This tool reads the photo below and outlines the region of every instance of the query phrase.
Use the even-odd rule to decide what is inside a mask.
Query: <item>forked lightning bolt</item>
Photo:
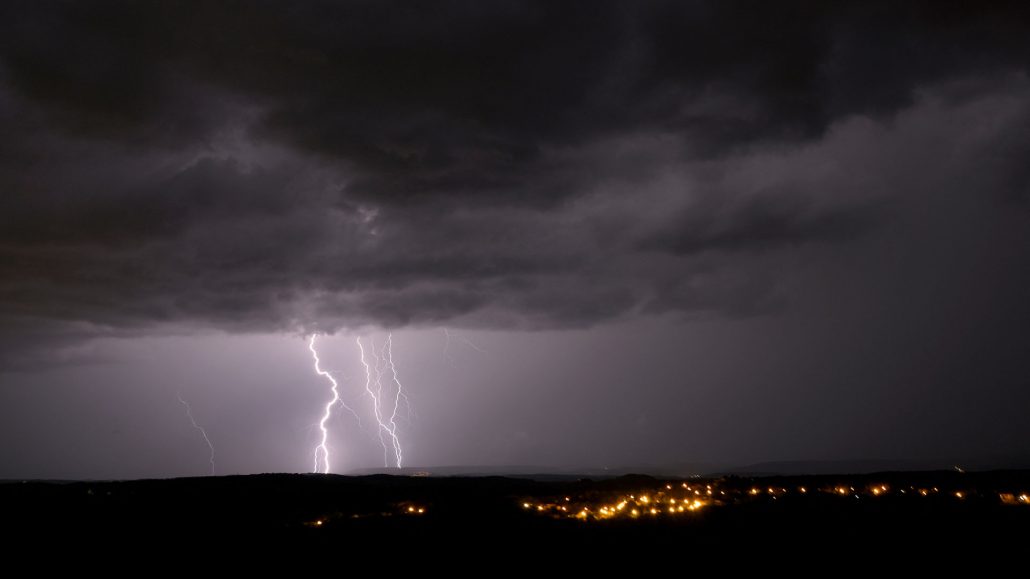
[[[399,378],[392,351],[392,333],[388,335],[381,348],[377,351],[374,339],[370,338],[367,351],[359,336],[356,340],[366,377],[365,392],[372,401],[372,412],[378,426],[377,433],[384,455],[384,466],[391,466],[391,453],[393,465],[398,468],[402,467],[404,458],[397,421],[399,413],[410,422],[413,410],[409,399]],[[314,472],[328,473],[331,467],[328,440],[328,423],[335,405],[339,404],[354,415],[360,427],[361,421],[356,412],[341,399],[337,380],[330,372],[321,368],[321,362],[315,344],[317,335],[312,335],[307,346],[313,356],[315,373],[327,379],[331,385],[331,397],[326,404],[322,417],[318,424],[322,437],[314,452]],[[403,401],[404,407],[403,414],[400,407]],[[392,397],[392,409],[389,401]]]
[[[403,392],[403,387],[397,377],[396,368],[392,359],[392,335],[388,335],[381,351],[376,354],[374,340],[370,338],[370,344],[367,352],[359,337],[355,339],[361,356],[361,362],[365,369],[366,377],[365,389],[372,402],[374,416],[378,425],[378,434],[384,453],[384,466],[390,466],[389,449],[393,449],[394,465],[400,469],[403,464],[403,451],[399,438],[396,417],[401,398],[405,399],[405,404],[409,408],[407,397]],[[386,412],[383,401],[383,375],[388,369],[392,375],[391,381],[396,385],[393,408],[389,419],[384,418]],[[388,437],[391,444],[385,443]]]
[[[380,357],[384,360],[384,366],[389,368],[393,383],[395,384],[395,392],[392,412],[389,421],[390,431],[392,435],[393,443],[397,460],[397,467],[400,468],[403,460],[403,454],[397,434],[397,427],[396,420],[401,401],[403,398],[405,407],[410,415],[410,402],[399,379],[392,355],[392,334],[388,334],[387,338],[382,349]]]
[[[178,400],[184,405],[186,414],[191,422],[192,426],[200,432],[209,448],[210,454],[209,458],[210,466],[210,474],[214,476],[215,470],[215,450],[212,443],[207,435],[206,430],[197,423],[192,413],[190,405],[184,400],[180,393],[177,394]]]
[[[405,417],[410,424],[412,409],[411,403],[400,382],[396,367],[393,360],[392,349],[392,334],[389,334],[384,348],[385,354],[385,358],[391,372],[393,382],[396,384],[396,388],[393,412],[391,416],[391,423],[396,431],[395,422],[402,398],[405,406]]]
[[[330,456],[328,444],[328,432],[327,423],[331,416],[333,406],[338,403],[358,418],[360,426],[360,419],[354,411],[341,400],[338,389],[338,383],[330,372],[321,369],[319,356],[315,347],[316,336],[313,334],[310,338],[308,346],[314,360],[314,369],[317,374],[330,380],[332,397],[326,405],[323,415],[319,423],[321,434],[321,441],[316,447],[314,453],[314,472],[320,472],[320,464],[322,473],[328,473],[330,469]]]

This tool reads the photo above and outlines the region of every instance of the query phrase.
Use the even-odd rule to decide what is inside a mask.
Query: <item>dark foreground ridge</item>
[[[108,482],[66,482],[10,481],[0,485],[3,534],[28,545],[154,546],[170,538],[196,546],[212,542],[222,548],[235,543],[309,552],[320,547],[375,550],[454,549],[528,554],[556,550],[593,557],[607,553],[641,552],[680,555],[683,548],[746,552],[769,551],[800,553],[807,551],[902,555],[941,553],[990,554],[991,559],[1022,556],[1030,533],[1030,471],[930,472],[842,475],[660,479],[635,474],[606,480],[561,481],[498,477],[345,476],[280,474]]]

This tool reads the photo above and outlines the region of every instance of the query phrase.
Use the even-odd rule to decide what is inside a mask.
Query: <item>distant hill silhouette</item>
[[[355,469],[344,474],[359,476],[383,474],[418,476],[502,476],[526,478],[537,480],[573,480],[583,478],[603,479],[641,473],[654,476],[671,477],[690,477],[723,470],[726,466],[714,463],[686,463],[674,465],[644,465],[612,467],[562,467],[531,465],[513,465],[467,466],[456,465],[432,467],[378,468]]]
[[[713,471],[707,474],[762,475],[809,475],[832,474],[858,474],[880,472],[930,471],[959,469],[973,471],[1004,469],[1020,469],[1030,467],[1030,459],[1015,457],[997,457],[995,458],[917,460],[866,459],[862,460],[790,461],[771,461]]]
[[[894,459],[814,460],[768,461],[745,465],[708,462],[689,462],[659,465],[648,464],[608,467],[560,467],[536,465],[491,465],[487,466],[455,465],[429,467],[379,468],[355,469],[344,474],[359,476],[382,474],[416,476],[503,476],[525,478],[536,480],[576,480],[582,478],[605,479],[631,474],[644,474],[657,477],[683,478],[695,476],[742,475],[789,475],[856,474],[880,472],[933,471],[960,469],[974,471],[1005,469],[1030,469],[1030,458],[1005,456],[984,458],[917,460]]]

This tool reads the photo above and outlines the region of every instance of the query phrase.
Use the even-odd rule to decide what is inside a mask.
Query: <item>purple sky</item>
[[[588,15],[552,2],[406,7],[386,3],[176,4],[34,2],[0,7],[0,441],[0,477],[108,478],[206,474],[208,449],[176,397],[181,394],[215,446],[217,474],[311,470],[329,383],[314,372],[305,337],[317,332],[324,366],[339,378],[341,396],[363,417],[364,430],[339,406],[327,424],[334,472],[381,467],[383,458],[355,342],[393,335],[394,362],[416,412],[397,426],[407,466],[532,465],[558,469],[844,459],[977,460],[1002,465],[1030,458],[1030,299],[1030,43],[1019,4],[960,9],[933,3],[879,4],[598,3]]]

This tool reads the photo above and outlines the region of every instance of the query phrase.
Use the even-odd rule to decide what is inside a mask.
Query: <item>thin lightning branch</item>
[[[444,351],[443,354],[445,359],[451,367],[456,367],[455,362],[453,358],[450,353],[450,344],[452,338],[448,328],[444,327],[443,330],[445,337]]]
[[[370,339],[370,343],[367,357],[365,348],[360,339],[356,338],[361,357],[361,362],[366,370],[366,392],[372,400],[373,406],[373,413],[379,427],[378,432],[381,444],[384,450],[384,465],[389,467],[389,448],[386,443],[385,437],[389,437],[394,451],[395,465],[399,469],[403,463],[403,456],[395,422],[392,419],[388,421],[384,420],[385,413],[382,402],[383,394],[383,374],[387,366],[387,351],[390,341],[383,345],[383,350],[378,354],[376,354],[374,340]],[[369,363],[370,357],[373,363]]]
[[[401,398],[403,398],[410,414],[410,403],[406,395],[403,390],[403,386],[399,380],[394,362],[392,356],[392,334],[388,334],[384,347],[385,358],[386,364],[389,368],[392,376],[392,381],[396,384],[394,404],[393,410],[389,421],[393,434],[393,443],[397,460],[397,466],[400,467],[403,459],[401,446],[398,438],[396,435],[397,428],[396,421],[397,413],[400,403]]]
[[[215,449],[206,432],[206,430],[197,423],[192,413],[190,405],[184,400],[180,393],[177,393],[178,400],[182,403],[185,408],[185,411],[193,427],[200,432],[209,448],[210,454],[209,460],[210,464],[210,472],[213,477],[215,471]]]
[[[316,446],[314,453],[314,472],[319,472],[319,465],[324,466],[321,472],[328,473],[330,469],[329,450],[327,444],[328,434],[327,423],[331,416],[333,406],[338,403],[358,418],[360,426],[360,419],[353,409],[340,399],[338,389],[338,383],[330,373],[321,369],[319,356],[315,348],[315,337],[314,333],[310,338],[308,346],[313,356],[315,373],[328,379],[332,385],[331,387],[332,397],[325,407],[324,413],[319,423],[319,427],[322,434],[320,444]]]
[[[394,363],[392,353],[392,333],[388,337],[386,350],[387,356],[387,363],[393,377],[393,381],[397,387],[395,398],[395,404],[392,418],[396,418],[401,399],[405,405],[404,418],[409,426],[415,413],[414,409],[406,392],[404,391],[403,386],[399,380],[395,364]]]
[[[467,338],[463,336],[459,336],[458,339],[466,345],[472,349],[480,353],[485,354],[489,354],[489,352],[476,344]]]
[[[366,392],[372,400],[373,404],[373,415],[376,420],[379,427],[377,432],[384,454],[384,466],[388,466],[388,451],[383,434],[384,425],[383,424],[379,407],[380,398],[372,389],[373,380],[372,373],[374,367],[376,374],[375,383],[379,384],[379,360],[375,353],[374,340],[370,338],[370,347],[369,352],[370,356],[374,358],[374,366],[369,364],[366,360],[365,354],[365,350],[359,338],[356,338],[361,357],[361,361],[366,370]]]
[[[449,329],[445,327],[443,330],[445,336],[444,357],[453,368],[454,364],[454,357],[450,355],[450,344],[452,339],[457,340],[468,347],[482,354],[489,354],[489,352],[476,344],[464,336],[452,334]]]

